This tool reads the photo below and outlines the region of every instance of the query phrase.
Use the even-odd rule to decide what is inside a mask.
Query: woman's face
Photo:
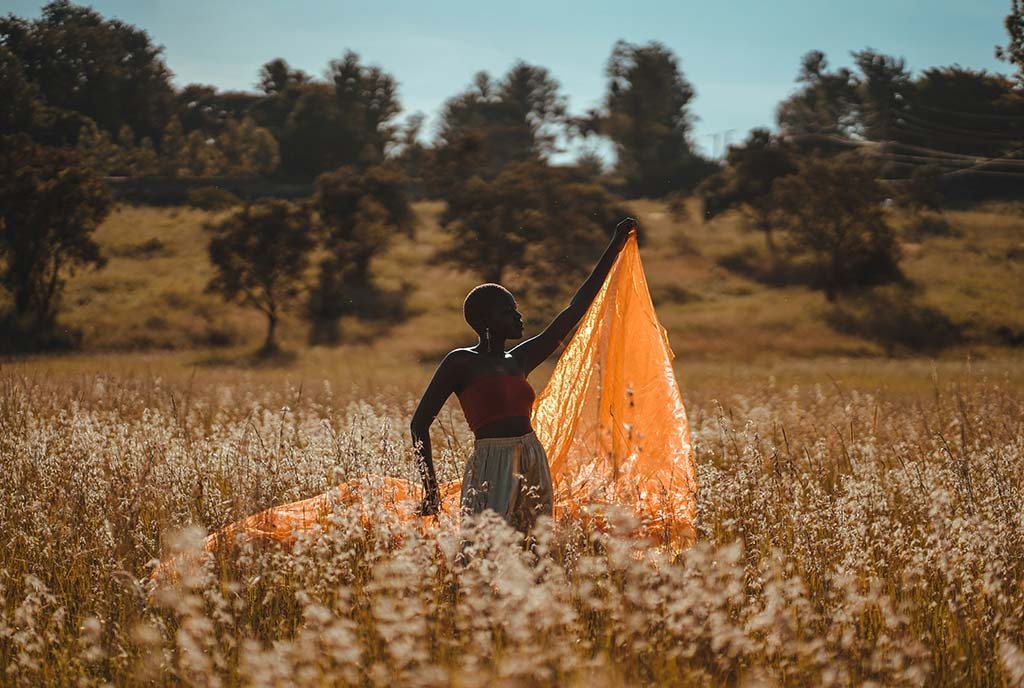
[[[491,318],[491,327],[494,334],[505,339],[517,339],[523,336],[523,320],[513,296],[504,296],[497,304]]]

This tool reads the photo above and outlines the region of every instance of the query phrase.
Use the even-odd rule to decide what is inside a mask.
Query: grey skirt
[[[475,439],[474,452],[467,464],[461,487],[461,510],[463,514],[479,513],[489,508],[503,516],[508,523],[521,532],[529,533],[541,514],[553,516],[553,492],[547,456],[534,432],[517,437]]]

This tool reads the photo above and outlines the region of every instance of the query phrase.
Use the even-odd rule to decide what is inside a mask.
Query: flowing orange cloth
[[[684,547],[695,539],[696,473],[687,418],[671,365],[673,355],[665,331],[656,318],[634,236],[630,237],[558,362],[546,387],[536,399],[532,411],[532,425],[548,456],[555,493],[555,517],[594,518],[601,528],[604,506],[613,505],[628,508],[641,521],[640,532],[660,543]],[[214,549],[219,538],[233,534],[288,543],[293,540],[297,531],[318,524],[328,528],[333,503],[353,505],[369,494],[408,521],[418,518],[413,512],[420,500],[420,487],[402,479],[372,476],[347,482],[319,496],[271,508],[229,525],[207,538],[207,549]],[[442,513],[437,520],[420,518],[420,524],[452,525],[458,512],[459,481],[441,484]]]

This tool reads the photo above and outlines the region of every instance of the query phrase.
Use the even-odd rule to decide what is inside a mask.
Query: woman
[[[451,393],[456,394],[475,437],[474,451],[466,466],[461,491],[462,514],[478,513],[489,507],[503,516],[511,526],[527,535],[540,514],[552,515],[553,497],[547,457],[531,427],[530,416],[535,395],[526,378],[571,333],[593,301],[627,239],[638,226],[636,219],[626,218],[617,225],[611,242],[570,303],[541,333],[506,351],[505,341],[523,336],[523,322],[512,293],[496,283],[479,285],[471,291],[464,302],[465,319],[480,337],[476,346],[452,350],[443,359],[420,400],[411,423],[412,444],[418,448],[418,462],[426,494],[417,512],[422,515],[437,514],[440,502],[428,428]]]

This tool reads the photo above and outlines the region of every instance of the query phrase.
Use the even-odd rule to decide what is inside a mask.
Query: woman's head
[[[521,337],[523,332],[522,318],[518,311],[516,302],[512,294],[504,287],[495,283],[480,284],[470,291],[464,302],[464,315],[467,322],[479,335],[484,336],[487,329],[493,337],[500,339],[515,339]]]

